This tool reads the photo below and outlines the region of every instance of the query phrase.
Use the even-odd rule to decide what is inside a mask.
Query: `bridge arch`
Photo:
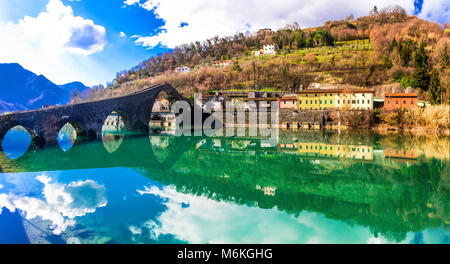
[[[57,144],[57,136],[61,128],[68,122],[75,128],[77,133],[90,140],[97,139],[101,139],[102,133],[102,127],[107,117],[111,112],[116,111],[126,113],[132,130],[142,131],[148,133],[149,129],[149,123],[152,112],[152,108],[159,93],[163,91],[168,94],[172,95],[173,99],[189,101],[180,94],[168,83],[164,83],[151,86],[145,89],[126,95],[116,97],[81,103],[21,112],[16,112],[0,116],[0,143],[8,130],[17,125],[21,125],[32,132],[33,141],[39,146],[46,144],[51,145]]]

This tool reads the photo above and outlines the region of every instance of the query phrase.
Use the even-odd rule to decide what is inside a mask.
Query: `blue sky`
[[[43,74],[57,84],[73,81],[81,81],[88,85],[103,83],[113,80],[117,72],[130,68],[151,57],[183,43],[219,36],[230,35],[237,32],[254,31],[264,27],[277,29],[289,23],[297,22],[303,27],[320,25],[327,20],[340,19],[350,14],[356,17],[366,15],[373,6],[377,5],[379,9],[394,4],[399,4],[409,13],[440,23],[449,22],[449,2],[444,0],[372,0],[361,2],[349,0],[322,0],[310,1],[288,0],[267,0],[263,3],[258,0],[193,0],[187,1],[174,0],[0,0],[0,33],[2,37],[0,44],[0,63],[15,62],[38,74]]]

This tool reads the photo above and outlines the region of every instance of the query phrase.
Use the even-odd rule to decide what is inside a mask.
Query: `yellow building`
[[[298,109],[310,110],[333,109],[338,109],[346,107],[350,109],[373,109],[373,97],[374,91],[367,89],[311,89],[298,92],[297,96],[298,98]]]

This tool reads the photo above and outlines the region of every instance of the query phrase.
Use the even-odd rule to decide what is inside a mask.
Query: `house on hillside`
[[[175,72],[191,72],[192,70],[192,69],[186,66],[182,65],[182,66],[175,68]]]
[[[233,65],[235,63],[231,60],[219,60],[221,61],[217,61],[213,62],[213,66],[215,67],[222,68]]]
[[[256,35],[259,40],[263,40],[268,37],[270,37],[275,33],[269,28],[266,28],[258,30]]]
[[[264,55],[275,55],[276,53],[275,46],[274,44],[270,44],[268,45],[264,45],[262,49],[254,51],[254,56],[259,57],[257,56]]]
[[[271,45],[264,45],[263,48],[264,55],[274,55],[276,54],[275,49],[275,45],[273,44],[269,44]]]

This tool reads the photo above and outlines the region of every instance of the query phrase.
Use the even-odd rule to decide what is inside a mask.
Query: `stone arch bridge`
[[[128,130],[147,132],[154,102],[160,92],[165,92],[171,99],[189,101],[179,93],[168,83],[164,83],[155,85],[139,91],[127,95],[94,101],[76,104],[45,108],[44,109],[16,112],[0,116],[0,150],[3,139],[8,130],[16,126],[23,126],[30,134],[33,142],[36,146],[53,145],[57,143],[57,136],[62,127],[69,122],[74,128],[79,136],[90,139],[101,138],[102,131],[102,127],[107,117],[114,112],[118,113],[125,119]]]

